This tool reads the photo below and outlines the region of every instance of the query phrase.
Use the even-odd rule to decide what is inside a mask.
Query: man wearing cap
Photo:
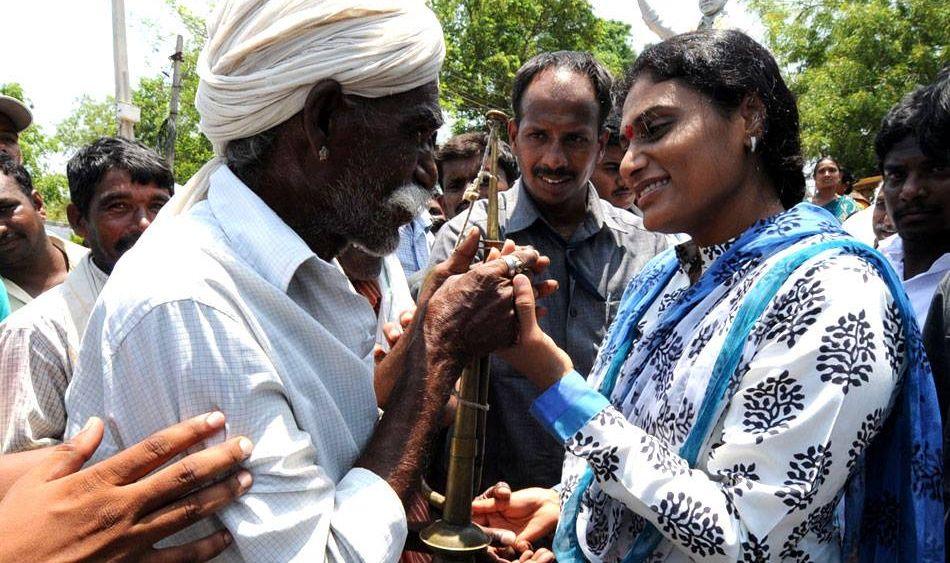
[[[373,348],[376,324],[372,308],[350,283],[334,257],[350,242],[380,257],[396,250],[399,230],[431,196],[436,174],[432,153],[435,132],[441,125],[437,81],[445,50],[440,24],[421,0],[360,0],[346,3],[291,0],[227,0],[219,3],[209,22],[209,39],[199,59],[197,104],[203,133],[211,140],[216,154],[165,207],[154,224],[115,268],[92,313],[80,352],[79,366],[66,396],[68,438],[92,412],[107,416],[110,423],[96,458],[107,456],[162,427],[214,407],[229,414],[225,438],[241,434],[255,442],[254,452],[244,464],[255,484],[243,498],[174,538],[182,542],[225,526],[234,538],[224,560],[293,561],[395,561],[408,535],[403,502],[416,486],[429,442],[438,428],[443,406],[462,367],[472,358],[515,341],[514,285],[525,291],[525,281],[502,259],[468,269],[478,241],[470,235],[421,296],[415,320],[377,369],[390,370],[396,380],[384,414],[379,417],[373,386]],[[537,269],[544,263],[533,249],[511,249],[510,261]]]
[[[87,254],[88,250],[76,244],[46,232],[45,225],[46,214],[41,194],[34,189],[30,175],[17,159],[20,154],[15,142],[6,146],[8,152],[0,152],[0,277],[7,292],[11,311],[16,311],[44,292],[62,283],[71,269]]]
[[[22,163],[22,154],[18,143],[19,139],[19,133],[26,129],[32,122],[32,115],[27,106],[17,99],[6,95],[0,95],[0,153],[6,153],[19,163]]]

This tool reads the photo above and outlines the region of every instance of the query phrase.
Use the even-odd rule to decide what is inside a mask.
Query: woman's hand
[[[497,352],[497,355],[511,365],[516,371],[529,379],[542,391],[548,388],[574,369],[570,357],[537,325],[536,292],[526,275],[517,275],[513,280],[515,300],[515,309],[519,325],[518,340],[514,346]]]
[[[543,488],[530,488],[512,492],[507,483],[498,483],[474,500],[472,504],[473,522],[486,527],[510,530],[516,534],[513,546],[516,556],[532,549],[532,543],[551,534],[555,531],[560,511],[558,495],[554,490]]]

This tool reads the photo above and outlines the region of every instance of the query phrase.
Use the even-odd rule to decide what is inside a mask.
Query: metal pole
[[[175,53],[170,57],[173,62],[173,71],[171,95],[169,107],[169,115],[165,141],[165,155],[168,167],[174,169],[175,151],[175,145],[177,134],[177,126],[179,110],[179,105],[181,85],[180,68],[183,57],[183,37],[180,35],[177,36]]]
[[[112,0],[113,39],[116,94],[116,110],[118,122],[118,136],[134,140],[134,124],[139,121],[139,109],[131,103],[128,69],[128,60],[126,42],[126,33],[124,0]]]

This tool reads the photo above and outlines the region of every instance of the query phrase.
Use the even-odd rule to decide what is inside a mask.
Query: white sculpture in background
[[[719,20],[725,15],[725,6],[728,0],[699,0],[698,5],[702,14],[702,17],[696,29],[698,30],[719,27],[717,20]],[[648,28],[663,40],[668,39],[678,33],[664,24],[654,9],[650,6],[646,0],[638,0],[638,4],[644,21]]]

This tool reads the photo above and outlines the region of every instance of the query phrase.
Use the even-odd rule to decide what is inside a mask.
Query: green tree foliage
[[[199,116],[194,104],[198,80],[195,71],[197,58],[201,45],[193,44],[185,49],[182,65],[182,85],[176,133],[174,170],[176,179],[181,183],[185,183],[199,168],[213,156],[210,142],[199,132]],[[141,121],[136,127],[136,136],[144,143],[154,148],[163,154],[167,128],[165,121],[168,116],[171,93],[171,79],[163,74],[157,77],[143,78],[133,95],[133,103],[141,108]]]
[[[116,134],[117,128],[114,97],[108,96],[101,100],[97,100],[88,95],[84,95],[75,101],[75,108],[70,115],[58,124],[55,138],[67,157],[71,156],[75,151],[99,137],[104,136],[112,136]]]
[[[767,43],[788,74],[791,89],[798,95],[801,117],[803,147],[807,157],[816,158],[821,154],[832,154],[860,177],[876,173],[877,166],[873,148],[873,141],[882,118],[890,107],[916,85],[932,81],[941,67],[950,61],[950,2],[927,0],[750,0],[750,4],[761,16],[767,30]]]
[[[175,0],[167,0],[168,5],[175,11],[188,31],[181,66],[181,87],[176,134],[174,171],[177,181],[183,184],[203,165],[213,156],[211,144],[199,129],[199,116],[195,107],[195,99],[198,82],[196,70],[198,55],[206,40],[205,21]],[[166,74],[142,79],[133,95],[133,102],[142,109],[141,121],[136,130],[139,139],[163,153],[168,128],[165,121],[168,116],[171,93],[171,70]]]
[[[45,135],[37,125],[34,124],[19,134],[19,144],[23,157],[24,165],[30,173],[36,190],[43,196],[48,215],[52,220],[65,220],[65,205],[68,199],[68,189],[65,175],[49,171],[45,161],[48,155],[55,153],[59,150],[59,144],[55,138]],[[32,103],[25,94],[21,85],[17,83],[0,84],[0,94],[11,96],[24,102],[27,106],[32,108]]]
[[[441,77],[443,107],[457,118],[455,128],[459,131],[482,126],[484,113],[491,108],[508,110],[512,82],[518,68],[537,53],[556,50],[579,50],[592,52],[617,75],[633,59],[633,51],[629,41],[629,26],[621,22],[595,17],[588,0],[431,0],[431,5],[442,23],[447,43],[447,54]]]

